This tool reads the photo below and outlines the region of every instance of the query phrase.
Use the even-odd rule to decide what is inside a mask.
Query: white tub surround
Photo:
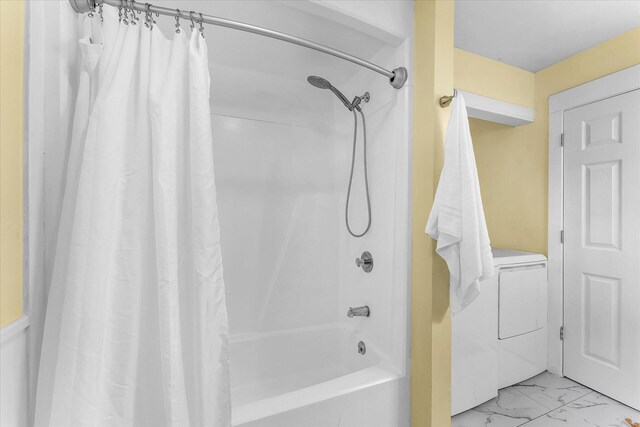
[[[408,291],[408,210],[410,110],[410,84],[397,91],[375,73],[322,54],[294,48],[257,37],[240,35],[246,42],[231,53],[215,50],[212,84],[220,102],[214,103],[214,151],[229,310],[233,425],[245,427],[286,427],[339,425],[358,425],[359,420],[369,420],[369,425],[409,426],[409,406],[407,373],[408,341],[407,314]],[[283,30],[296,21],[299,35],[363,56],[376,63],[410,63],[410,33],[400,44],[396,37],[371,37],[371,25],[346,14],[335,20],[336,8],[324,15],[316,9],[324,4],[294,2],[291,8],[281,3],[271,4],[269,13],[259,18],[265,26]],[[306,80],[311,74],[327,79],[350,99],[369,91],[371,100],[361,105],[367,124],[367,155],[372,213],[372,227],[363,238],[352,238],[345,227],[344,206],[350,169],[354,117],[332,93],[311,86]],[[349,216],[352,230],[366,229],[367,214],[362,165],[362,134],[360,125]],[[368,274],[355,265],[355,259],[368,250],[374,258],[374,269]],[[371,316],[347,318],[348,307],[370,306]],[[380,2],[392,10],[409,6],[402,2]],[[360,340],[367,346],[365,356],[357,353]],[[266,6],[255,2],[257,10]]]

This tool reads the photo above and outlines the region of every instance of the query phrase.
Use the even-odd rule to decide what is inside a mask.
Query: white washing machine
[[[498,390],[534,376],[546,370],[547,364],[547,264],[545,255],[510,250],[492,249],[496,274],[480,283],[480,294],[473,303],[453,318],[452,323],[452,415],[468,410],[496,396]]]

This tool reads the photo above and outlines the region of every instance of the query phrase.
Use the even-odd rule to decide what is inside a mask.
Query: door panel
[[[566,376],[628,405],[640,409],[640,89],[564,112],[565,147],[564,152],[564,225],[565,236],[564,255],[564,320],[565,324],[564,359],[564,371]]]
[[[584,165],[584,195],[585,199],[583,232],[584,240],[584,245],[595,249],[602,248],[620,249],[620,183],[621,161],[613,161]]]

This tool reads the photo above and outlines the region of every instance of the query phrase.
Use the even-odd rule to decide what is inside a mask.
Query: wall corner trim
[[[22,317],[15,321],[1,328],[0,329],[0,347],[4,346],[4,344],[13,338],[21,333],[30,326],[30,316],[23,315]]]

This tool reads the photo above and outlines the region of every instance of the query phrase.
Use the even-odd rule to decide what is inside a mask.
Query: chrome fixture
[[[328,89],[332,91],[340,100],[344,104],[346,108],[352,111],[354,107],[343,94],[328,81],[322,77],[314,76],[309,76],[307,79],[308,82],[315,87],[322,89]]]
[[[363,96],[355,96],[351,104],[353,108],[356,108],[359,112],[360,110],[359,104],[363,101],[366,103],[368,103],[370,99],[370,95],[369,92],[365,92]]]
[[[439,105],[443,108],[444,108],[448,107],[454,98],[457,97],[457,91],[455,88],[452,96],[442,96],[439,100]]]
[[[370,96],[369,92],[365,92],[362,96],[355,96],[352,102],[350,104],[349,102],[342,92],[341,92],[330,83],[330,82],[323,78],[318,76],[308,76],[307,81],[315,87],[322,89],[329,89],[336,95],[349,111],[356,109],[361,112],[359,105],[363,100],[366,104],[370,100]]]
[[[364,342],[363,341],[359,341],[358,346],[358,353],[362,355],[364,355],[366,352],[366,346]]]
[[[354,116],[354,130],[352,154],[351,167],[347,195],[345,206],[345,221],[348,232],[354,237],[358,238],[364,236],[368,231],[371,225],[372,216],[368,180],[368,175],[366,151],[366,126],[365,117],[359,105],[363,100],[366,104],[370,99],[370,94],[367,92],[361,96],[356,96],[351,104],[344,95],[328,81],[322,77],[314,76],[310,76],[306,79],[312,86],[322,89],[327,89],[331,90]],[[364,176],[368,215],[368,220],[366,228],[362,233],[356,234],[351,230],[348,217],[350,197],[354,171],[357,137],[357,116],[356,111],[360,113],[363,124],[363,152]]]
[[[350,306],[348,311],[347,316],[351,318],[355,316],[368,317],[370,316],[370,311],[369,307],[365,305],[366,306],[356,307],[355,308],[351,307]]]
[[[371,272],[373,268],[373,260],[372,256],[369,251],[364,251],[361,256],[362,257],[356,258],[355,262],[357,267],[360,267],[367,273]]]
[[[354,131],[352,155],[350,174],[346,201],[345,206],[345,221],[347,230],[351,236],[358,238],[363,236],[367,233],[371,226],[372,218],[371,206],[368,181],[368,174],[366,150],[367,144],[365,116],[360,108],[357,105],[355,108],[361,115],[363,126],[363,163],[365,187],[368,219],[366,228],[361,233],[357,234],[352,231],[350,227],[348,215],[351,190],[353,179],[355,160],[357,136],[357,117],[356,112],[352,110],[354,117]]]
[[[295,44],[340,58],[369,69],[387,77],[391,86],[397,89],[401,89],[407,80],[408,72],[404,67],[398,67],[391,71],[352,55],[312,41],[284,33],[240,22],[208,15],[198,14],[200,18],[200,24],[204,23],[252,33]],[[162,15],[190,19],[189,11],[157,6],[151,4],[138,2],[131,0],[68,0],[73,10],[77,13],[90,13],[98,6],[105,4],[115,7],[122,7],[124,3],[132,11],[153,13],[157,16]]]

